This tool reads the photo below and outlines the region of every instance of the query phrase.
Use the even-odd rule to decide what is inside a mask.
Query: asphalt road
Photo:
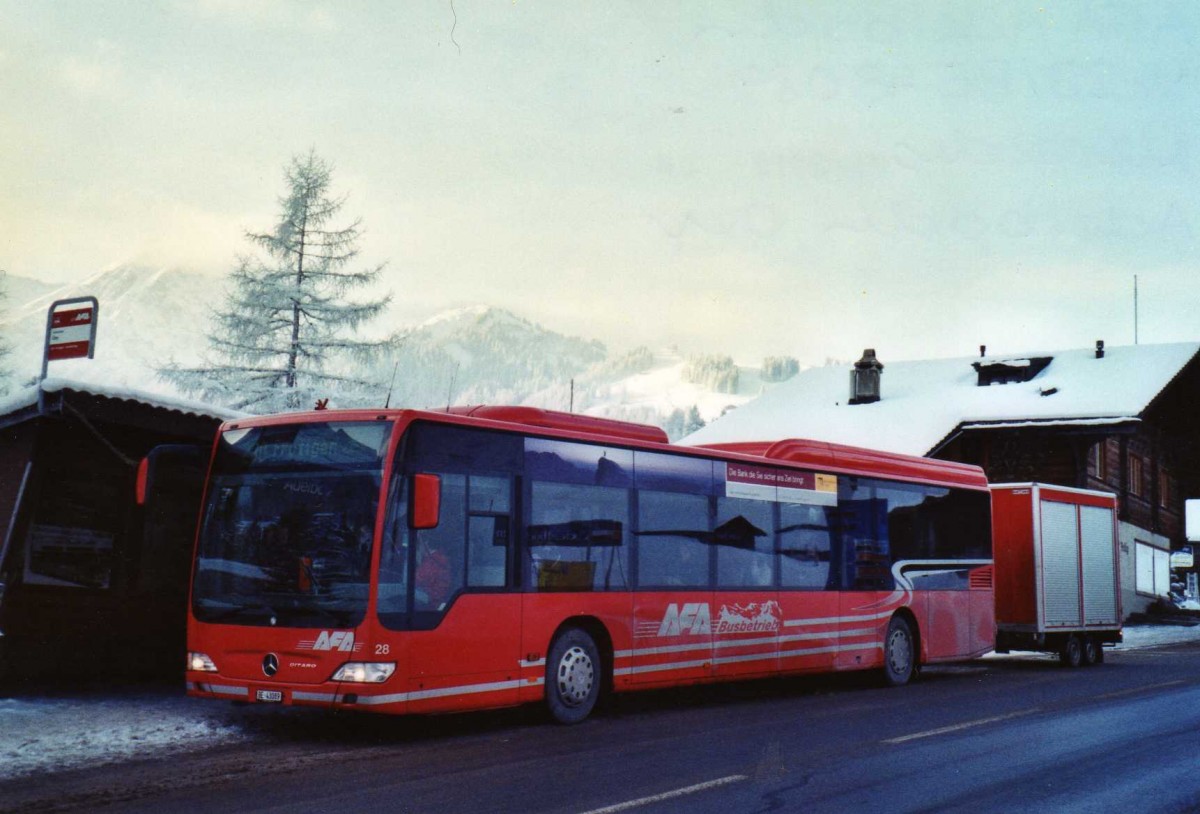
[[[943,811],[1167,812],[1200,811],[1200,642],[1110,654],[1107,664],[1070,671],[1044,659],[998,659],[930,670],[905,689],[883,689],[859,675],[769,681],[618,696],[582,726],[562,727],[545,723],[536,710],[418,719],[331,714],[274,708],[244,708],[230,712],[249,735],[245,742],[177,757],[133,762],[114,767],[47,774],[0,785],[0,811],[211,812],[592,812],[735,812],[872,810],[890,812]]]

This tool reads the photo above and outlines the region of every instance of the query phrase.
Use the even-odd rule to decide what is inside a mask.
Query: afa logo
[[[299,646],[302,649],[310,649],[316,651],[331,651],[336,650],[344,652],[352,652],[356,650],[353,631],[327,631],[323,630],[313,643],[301,642]]]
[[[705,603],[686,603],[681,607],[676,603],[671,603],[668,607],[661,622],[657,635],[661,637],[687,635],[705,635],[711,633],[711,615],[709,605]]]

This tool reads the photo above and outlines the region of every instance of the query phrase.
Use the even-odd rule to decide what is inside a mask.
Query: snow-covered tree
[[[693,405],[686,410],[677,408],[658,422],[671,441],[675,441],[704,427],[705,423],[699,412],[697,405]]]
[[[697,431],[707,425],[701,416],[697,405],[692,405],[686,412],[682,430],[684,436],[689,435]]]
[[[683,368],[682,375],[684,381],[700,385],[720,393],[737,393],[740,372],[731,357],[718,355],[695,355],[689,357]]]
[[[791,378],[799,372],[799,361],[793,357],[787,356],[777,357],[773,356],[764,358],[761,370],[762,380],[769,382],[782,382]]]
[[[308,409],[318,400],[329,398],[336,404],[355,403],[374,387],[380,402],[385,387],[350,374],[342,362],[366,360],[388,344],[387,340],[367,341],[356,336],[361,325],[382,313],[391,297],[362,301],[347,300],[348,293],[376,283],[383,265],[356,271],[346,268],[359,255],[360,220],[338,227],[334,222],[346,199],[331,196],[331,166],[313,153],[293,158],[286,172],[287,193],[279,199],[280,219],[272,231],[245,235],[261,253],[242,257],[230,275],[224,306],[213,314],[214,322],[209,334],[209,354],[201,365],[189,369],[172,364],[159,373],[188,393],[238,409],[262,412]]]

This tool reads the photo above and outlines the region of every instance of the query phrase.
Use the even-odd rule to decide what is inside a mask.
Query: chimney
[[[1095,358],[1100,359],[1104,358],[1105,354],[1104,344],[1105,346],[1104,340],[1097,340],[1095,346]]]
[[[864,349],[862,358],[854,363],[854,368],[851,373],[849,405],[878,402],[881,397],[881,375],[884,365],[877,360],[874,349]]]
[[[986,345],[981,344],[979,347],[980,353],[980,358],[984,358],[986,355]]]

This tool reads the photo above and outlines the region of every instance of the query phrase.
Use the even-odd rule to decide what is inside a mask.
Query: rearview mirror
[[[164,487],[182,481],[193,487],[199,503],[199,491],[202,487],[206,469],[208,448],[196,445],[165,444],[154,447],[139,463],[135,486],[135,497],[137,505],[146,506],[155,492]]]
[[[414,529],[428,529],[436,527],[439,523],[440,507],[440,477],[432,474],[414,474],[412,482],[412,494],[410,514],[410,526]]]

